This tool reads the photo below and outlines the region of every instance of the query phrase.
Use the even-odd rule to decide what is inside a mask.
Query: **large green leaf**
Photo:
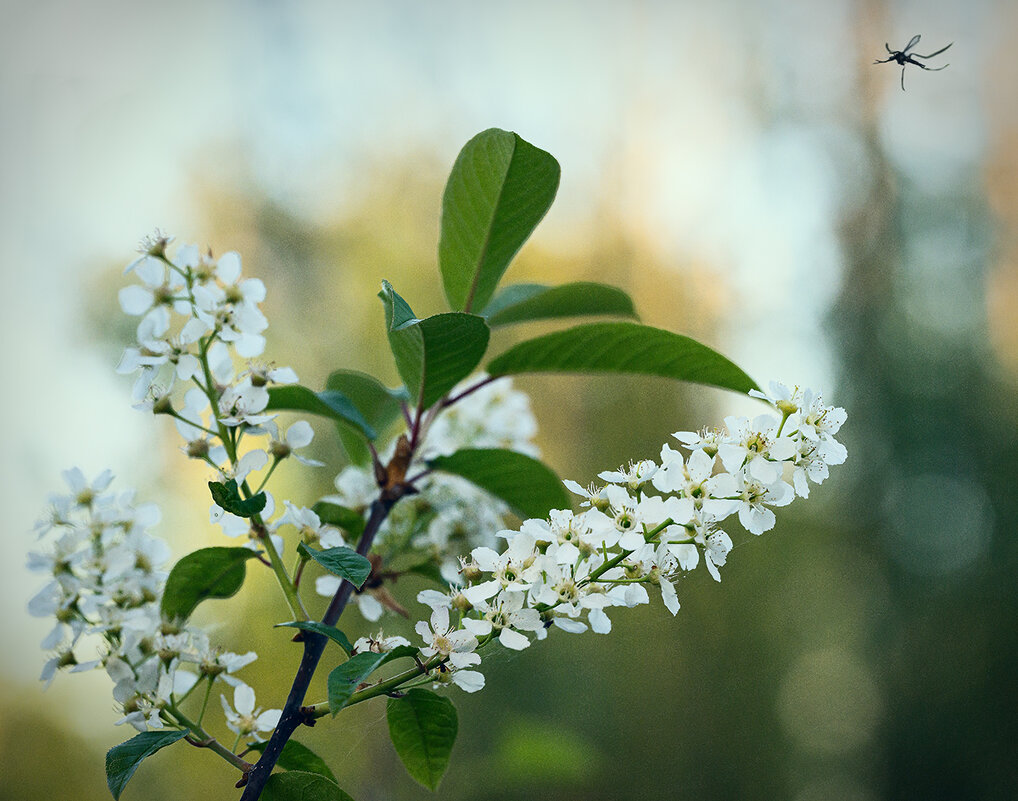
[[[398,646],[390,651],[384,653],[366,652],[355,654],[346,662],[336,667],[330,672],[327,682],[328,700],[330,711],[334,717],[344,707],[357,686],[381,666],[397,658],[416,656],[419,650],[410,646]]]
[[[292,621],[290,622],[275,624],[275,627],[292,627],[307,631],[314,632],[325,636],[335,642],[349,655],[352,650],[352,645],[344,632],[332,626],[316,621]]]
[[[383,288],[379,295],[384,305],[389,342],[398,370],[415,402],[427,409],[475,369],[484,355],[490,334],[487,324],[479,316],[457,312],[436,315],[422,320],[417,319],[410,308],[388,282],[383,282]]]
[[[631,298],[622,290],[612,286],[590,282],[576,282],[552,287],[536,284],[518,284],[507,286],[495,296],[482,313],[492,328],[508,324],[534,320],[576,316],[609,315],[638,317]]]
[[[326,390],[339,391],[351,400],[374,431],[380,434],[400,415],[401,402],[410,400],[405,388],[389,389],[372,376],[352,370],[336,370],[326,380]],[[344,421],[337,421],[339,436],[349,458],[354,464],[365,465],[370,462],[370,453],[359,430]]]
[[[335,776],[324,760],[300,742],[291,739],[286,742],[278,759],[276,765],[284,771],[296,771],[320,774],[333,782],[336,782]],[[267,742],[249,744],[249,750],[261,753],[265,750]]]
[[[454,164],[443,196],[439,258],[445,292],[451,307],[456,310],[482,309],[488,303],[510,262],[551,206],[559,184],[560,170],[558,163],[550,154],[530,144],[514,133],[490,128],[475,136],[463,147]]]
[[[363,433],[368,439],[374,439],[377,435],[356,406],[343,392],[333,389],[316,392],[304,386],[294,384],[269,388],[269,401],[266,411],[302,411],[330,418],[353,426]]]
[[[462,449],[450,455],[437,457],[428,461],[429,465],[435,469],[461,476],[504,501],[522,518],[545,518],[551,509],[567,509],[571,507],[570,499],[559,477],[548,467],[534,458],[514,451],[502,449]]]
[[[236,480],[230,479],[225,482],[208,482],[209,489],[216,504],[226,511],[243,518],[249,518],[261,512],[266,504],[267,498],[264,492],[260,492],[249,498],[243,498],[240,494]]]
[[[320,773],[290,770],[272,774],[267,781],[260,797],[263,801],[353,801],[352,797],[339,788],[337,784]]]
[[[409,773],[416,781],[432,790],[436,789],[448,765],[450,754],[458,731],[458,721],[455,707],[448,699],[421,688],[410,689],[402,698],[389,699],[387,707],[387,714],[390,736],[398,755]]]
[[[245,578],[247,560],[256,557],[257,553],[247,548],[217,546],[194,551],[178,561],[171,571],[167,579],[161,603],[161,613],[165,620],[186,620],[200,602],[206,599],[231,597],[242,587]]]
[[[745,393],[758,386],[747,374],[725,357],[708,347],[688,337],[657,328],[629,322],[603,322],[587,324],[522,342],[501,354],[489,363],[487,370],[492,376],[537,372],[592,373],[632,373],[659,376],[709,385]]]
[[[371,572],[371,564],[369,560],[352,549],[345,547],[340,547],[318,550],[301,543],[297,546],[300,553],[314,560],[329,572],[351,582],[355,587],[360,588]]]
[[[141,733],[109,750],[106,755],[106,771],[108,787],[115,800],[119,798],[124,788],[142,761],[159,750],[182,739],[187,735],[187,731],[179,730],[154,730]]]

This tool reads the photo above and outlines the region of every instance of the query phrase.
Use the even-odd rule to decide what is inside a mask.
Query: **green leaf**
[[[368,424],[359,410],[343,392],[331,388],[317,393],[306,387],[299,385],[283,385],[269,388],[269,403],[266,409],[270,411],[302,411],[330,418],[353,426],[372,441],[377,435],[375,430]]]
[[[225,482],[208,482],[209,489],[216,504],[228,512],[243,518],[249,518],[259,513],[264,509],[267,499],[264,492],[260,492],[250,498],[245,499],[241,497],[237,483],[233,478]]]
[[[325,777],[334,783],[336,780],[334,775],[327,765],[324,760],[300,742],[291,739],[286,742],[276,763],[279,768],[286,771],[296,771],[314,773]],[[249,750],[262,753],[267,745],[267,742],[249,744]]]
[[[552,509],[571,509],[570,498],[558,476],[548,467],[534,458],[514,451],[502,449],[462,449],[450,455],[437,457],[428,461],[432,468],[463,477],[504,501],[522,518],[545,518]]]
[[[345,633],[336,628],[317,621],[294,621],[283,623],[275,624],[275,627],[292,627],[307,631],[314,632],[325,636],[335,642],[349,655],[352,650],[352,646]]]
[[[553,287],[534,284],[518,284],[508,286],[495,296],[482,313],[492,328],[508,324],[532,320],[558,318],[575,316],[610,315],[637,317],[633,302],[625,292],[613,286],[589,282],[576,282]]]
[[[390,736],[397,753],[409,773],[416,781],[432,790],[436,789],[446,769],[458,729],[458,721],[455,708],[449,700],[425,689],[415,688],[410,690],[401,698],[389,699],[387,707],[387,714]]]
[[[493,376],[538,372],[592,373],[632,373],[658,376],[709,385],[744,393],[758,387],[749,376],[728,359],[710,348],[688,337],[657,328],[629,322],[603,322],[587,324],[522,342],[501,354],[489,363],[487,370]]]
[[[354,370],[336,370],[328,377],[325,389],[341,392],[350,399],[374,431],[381,433],[400,415],[401,403],[410,399],[405,389],[389,389],[372,376]],[[359,431],[347,423],[337,420],[340,438],[349,458],[354,464],[365,465],[370,462],[370,454]]]
[[[187,731],[179,730],[168,730],[158,731],[154,730],[141,733],[109,750],[106,755],[106,771],[108,787],[115,800],[119,798],[124,788],[142,761],[159,750],[182,739],[187,735]]]
[[[161,603],[161,613],[165,620],[186,620],[200,602],[210,598],[227,598],[233,596],[242,586],[245,578],[247,560],[256,557],[257,553],[247,548],[217,546],[194,551],[178,561],[168,576]]]
[[[327,679],[328,700],[330,711],[333,717],[344,707],[357,686],[381,666],[397,658],[408,657],[418,654],[418,649],[411,646],[398,646],[390,651],[383,653],[365,652],[354,655],[346,662],[333,669]]]
[[[275,773],[270,776],[260,797],[264,801],[353,801],[353,799],[336,784],[321,773],[290,770],[279,773]]]
[[[482,309],[487,305],[510,262],[551,206],[559,184],[560,168],[554,157],[530,144],[514,133],[490,128],[472,138],[460,152],[453,166],[443,197],[439,258],[445,293],[453,310]]]
[[[321,501],[313,505],[312,509],[318,516],[322,523],[338,527],[346,531],[358,539],[364,530],[365,522],[363,516],[359,513],[342,505]]]
[[[383,282],[383,288],[379,295],[384,305],[389,342],[399,372],[415,402],[427,409],[473,371],[486,352],[490,332],[487,325],[480,316],[455,312],[437,315],[421,320],[416,319],[409,307],[388,282]]]
[[[369,560],[348,547],[340,547],[318,550],[301,543],[298,547],[298,551],[314,560],[329,572],[347,580],[359,589],[370,574],[372,568]]]

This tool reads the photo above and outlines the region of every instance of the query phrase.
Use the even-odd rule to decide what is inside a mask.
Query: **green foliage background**
[[[383,701],[363,704],[298,735],[331,765],[342,787],[359,801],[378,799],[762,799],[1004,799],[1018,796],[1017,594],[1018,542],[1015,538],[1018,417],[1011,352],[989,339],[986,304],[994,258],[1013,240],[1006,201],[976,171],[960,171],[933,187],[915,183],[879,138],[875,93],[867,91],[843,120],[864,144],[854,161],[873,176],[862,195],[831,211],[843,264],[839,289],[825,326],[839,380],[830,400],[847,408],[849,461],[810,500],[790,508],[764,538],[739,540],[719,587],[701,571],[678,585],[682,609],[675,620],[659,605],[615,613],[611,636],[553,637],[541,646],[486,662],[486,690],[476,695],[452,694],[460,719],[459,741],[437,797],[408,779],[388,742]],[[267,281],[270,355],[317,388],[336,367],[360,369],[398,383],[375,294],[387,278],[423,317],[446,309],[435,263],[441,190],[448,166],[426,151],[404,152],[350,168],[350,204],[314,221],[265,191],[248,159],[238,158],[233,185],[196,176],[188,193],[200,230],[177,233],[244,254],[245,272]],[[645,322],[720,345],[731,320],[724,268],[698,256],[664,257],[654,233],[622,225],[615,177],[604,175],[596,217],[578,222],[575,240],[553,243],[538,233],[507,274],[512,281],[604,280],[629,290]],[[629,459],[655,455],[670,431],[717,422],[721,393],[651,378],[527,378],[518,381],[533,397],[544,458],[558,473],[582,481]],[[71,726],[76,692],[109,693],[104,677],[59,677],[48,695],[13,682],[0,688],[0,799],[107,798],[101,755],[127,735],[106,718]],[[229,608],[231,621],[217,635],[236,650],[254,646],[261,658],[248,670],[262,705],[285,695],[297,656],[288,631],[250,623],[284,620],[283,604],[268,576],[252,575],[241,595],[198,613],[199,621]],[[181,745],[146,762],[124,795],[128,799],[234,798],[229,772],[211,755]],[[160,530],[171,539],[181,531],[179,551],[224,540],[203,526],[207,475],[175,453],[175,433],[165,426],[166,469],[140,493],[163,503],[182,497]],[[110,253],[87,294],[90,333],[110,363],[131,336],[133,326],[116,308],[121,253]],[[978,301],[951,294],[960,324],[935,326],[916,312],[918,296],[937,295],[939,276],[919,270],[921,252],[946,238],[958,248],[945,287],[968,286]],[[281,476],[295,499],[313,500],[330,490],[333,471],[292,469]],[[316,456],[336,466],[342,455],[328,425],[317,425]],[[498,330],[494,348],[508,347],[521,333]],[[780,120],[787,109],[771,95],[767,112]],[[310,698],[324,699],[324,668]],[[736,359],[759,380],[767,380],[750,360]],[[881,26],[861,50],[886,38]],[[345,623],[351,638],[371,628]]]

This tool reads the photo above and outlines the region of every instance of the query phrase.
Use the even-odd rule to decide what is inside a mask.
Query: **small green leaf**
[[[279,773],[275,773],[270,776],[260,797],[264,801],[353,801],[352,797],[339,788],[337,784],[320,773],[290,770]]]
[[[514,133],[490,128],[475,136],[463,147],[454,164],[443,195],[439,258],[445,293],[452,309],[467,311],[487,305],[510,262],[551,206],[559,184],[560,168],[554,157],[527,142]]]
[[[346,531],[356,538],[359,538],[364,529],[365,521],[361,514],[344,506],[329,502],[321,501],[313,505],[312,509],[318,516],[322,523],[338,527]]]
[[[187,735],[187,731],[179,730],[168,730],[158,731],[154,730],[141,733],[109,750],[106,755],[106,771],[108,787],[114,799],[119,799],[124,788],[142,761],[159,750],[182,739]]]
[[[448,765],[450,754],[458,731],[458,721],[455,708],[449,700],[425,689],[415,688],[410,690],[401,698],[389,699],[387,707],[387,714],[390,736],[397,753],[410,775],[419,783],[432,790],[436,789]]]
[[[410,400],[405,388],[388,389],[376,379],[367,374],[351,370],[336,370],[326,380],[326,390],[337,390],[350,399],[373,430],[381,435],[400,414],[401,403]],[[359,430],[345,422],[336,421],[340,439],[352,463],[364,466],[370,462],[370,453]]]
[[[637,317],[633,302],[625,292],[613,286],[589,282],[576,282],[553,287],[531,284],[520,284],[507,286],[492,300],[482,314],[492,328],[508,324],[534,320],[576,316],[611,315]]]
[[[710,348],[688,337],[657,328],[629,322],[604,322],[583,325],[522,342],[501,354],[489,363],[487,370],[493,376],[537,372],[593,373],[632,373],[658,376],[709,385],[745,393],[758,387],[751,378],[731,361]]]
[[[314,632],[325,636],[335,642],[349,655],[352,650],[352,646],[345,633],[336,628],[317,621],[294,621],[283,623],[275,624],[275,627],[292,627],[307,631]]]
[[[207,482],[215,503],[228,512],[243,518],[249,518],[259,513],[264,509],[267,499],[264,492],[260,492],[250,498],[245,499],[241,497],[237,483],[233,478],[225,482]]]
[[[366,421],[359,410],[345,394],[337,390],[328,389],[317,393],[306,387],[299,385],[272,386],[268,391],[270,400],[266,409],[270,411],[304,411],[352,425],[372,441],[377,436],[375,431]]]
[[[390,346],[393,353],[398,371],[415,402],[427,409],[473,371],[486,352],[490,332],[482,317],[456,312],[436,315],[422,320],[415,318],[409,307],[388,282],[383,282],[383,288],[379,295],[383,302]]]
[[[334,775],[327,765],[324,760],[300,742],[291,739],[286,742],[276,763],[279,768],[286,771],[296,771],[313,773],[321,775],[333,782],[337,782]],[[262,753],[267,745],[267,742],[249,744],[249,750]]]
[[[341,547],[319,550],[311,548],[301,542],[298,546],[298,551],[314,560],[329,572],[347,580],[359,589],[370,574],[372,568],[369,560],[349,548]]]
[[[383,653],[367,652],[356,654],[347,661],[331,671],[327,679],[328,700],[330,711],[334,717],[344,707],[358,685],[380,667],[388,662],[398,658],[415,656],[419,650],[411,646],[398,646],[390,651]]]
[[[571,509],[570,498],[558,476],[548,467],[536,459],[514,451],[502,449],[462,449],[450,455],[437,457],[429,460],[429,465],[435,469],[461,476],[504,501],[522,518],[545,518],[552,509]]]
[[[217,599],[232,597],[242,586],[245,578],[247,560],[256,557],[257,553],[247,548],[218,546],[198,550],[186,555],[175,564],[167,579],[161,603],[161,612],[164,619],[182,621],[187,619],[200,602],[213,597]]]

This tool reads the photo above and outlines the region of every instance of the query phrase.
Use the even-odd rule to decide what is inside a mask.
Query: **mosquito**
[[[911,64],[928,71],[938,71],[946,68],[949,64],[936,68],[931,68],[914,59],[929,59],[942,53],[952,46],[953,42],[929,55],[912,54],[908,52],[919,43],[921,37],[917,33],[901,51],[893,51],[886,42],[885,47],[890,56],[886,59],[874,61],[874,64],[893,62],[902,65],[901,86],[904,92],[904,85],[905,65]]]

